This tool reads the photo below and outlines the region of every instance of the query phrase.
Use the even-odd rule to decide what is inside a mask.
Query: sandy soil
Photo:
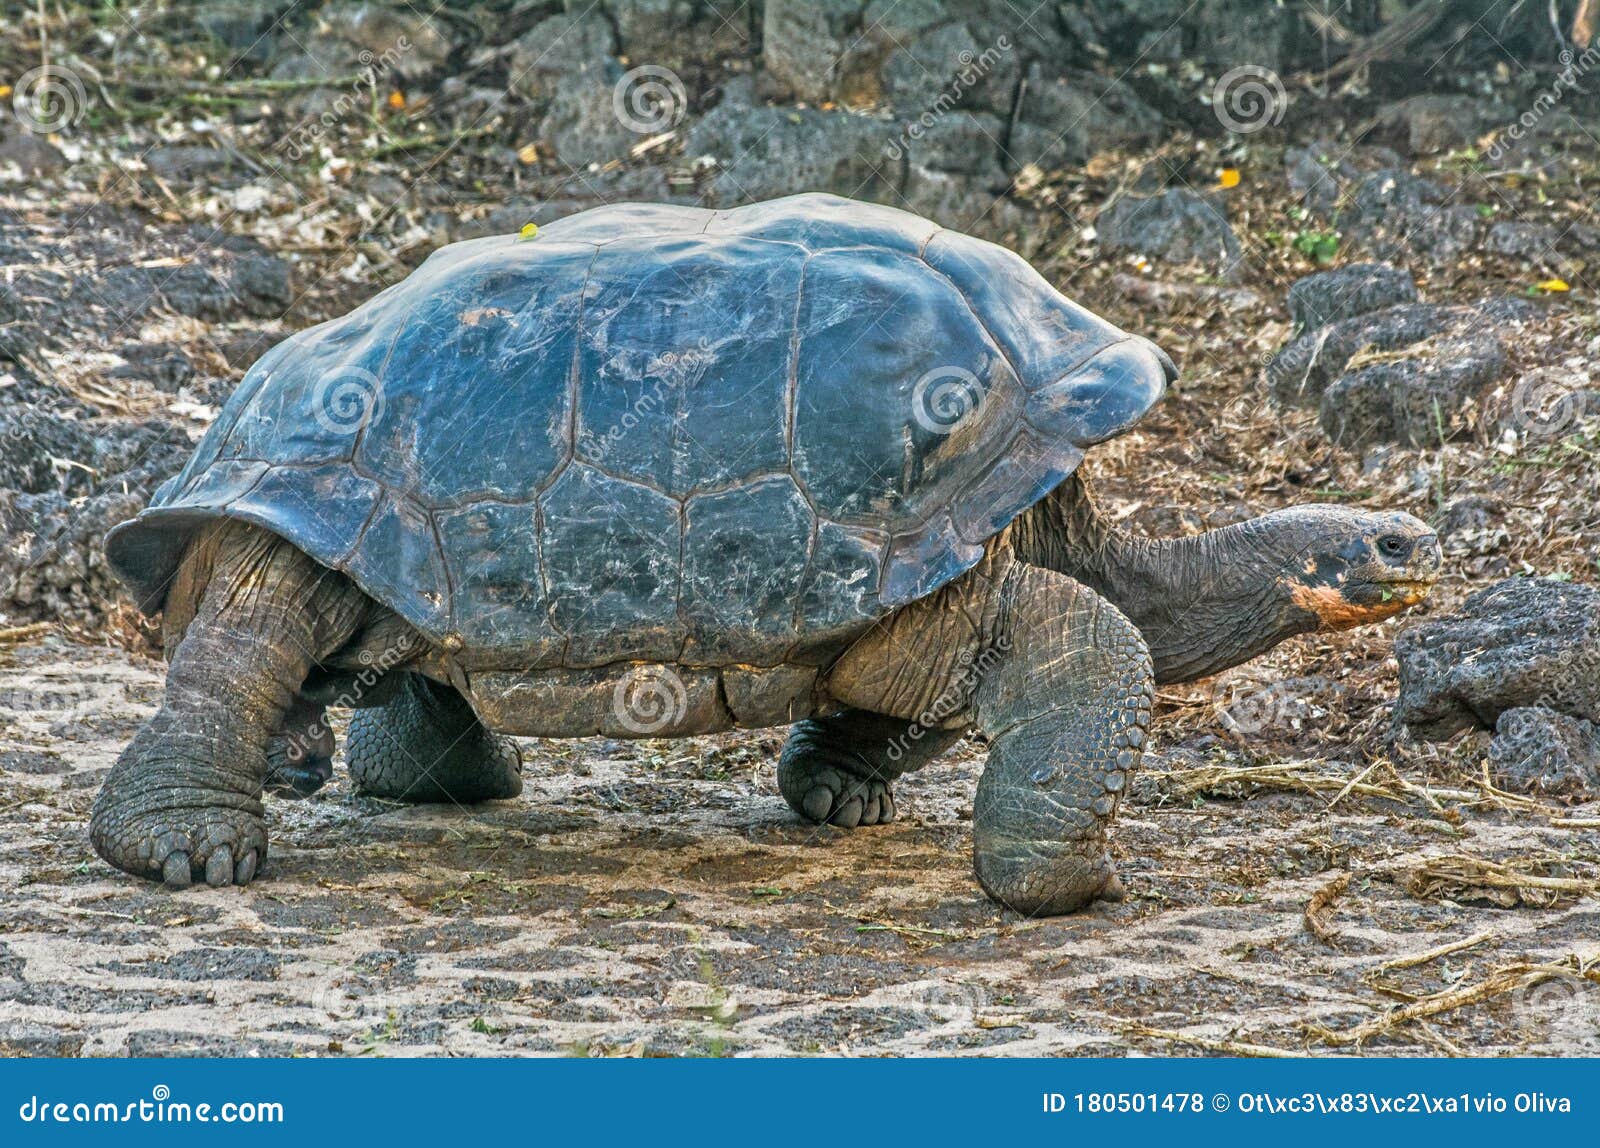
[[[1431,857],[1555,855],[1559,872],[1593,878],[1600,831],[1551,827],[1546,815],[1348,795],[1257,791],[1244,799],[1184,795],[1200,769],[1250,763],[1225,741],[1197,751],[1179,716],[1162,720],[1155,758],[1122,819],[1116,847],[1131,900],[1068,919],[1025,921],[985,900],[969,875],[970,807],[983,749],[969,743],[900,785],[902,821],[850,832],[799,824],[775,791],[776,730],[670,742],[529,742],[528,788],[521,800],[472,808],[396,807],[352,795],[343,775],[311,801],[270,806],[273,852],[265,877],[246,890],[169,892],[121,877],[91,854],[84,825],[97,783],[162,688],[159,663],[54,638],[10,650],[0,671],[0,745],[0,1047],[22,1054],[587,1055],[1196,1053],[1276,1050],[1388,1054],[1600,1052],[1600,987],[1560,972],[1560,960],[1594,947],[1600,901],[1559,898],[1553,907],[1500,908],[1411,893],[1407,879]],[[1337,1037],[1422,997],[1496,987],[1487,999],[1392,1027],[1348,1048]],[[1307,905],[1348,869],[1349,886],[1308,926]],[[1405,969],[1403,961],[1473,938],[1473,945]],[[1548,811],[1570,821],[1600,816],[1593,807]],[[1311,775],[1342,776],[1339,762],[1321,762]]]

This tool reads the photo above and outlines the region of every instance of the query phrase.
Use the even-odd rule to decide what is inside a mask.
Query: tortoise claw
[[[234,869],[231,849],[223,845],[215,850],[207,860],[205,876],[206,884],[212,887],[224,887],[233,883]]]
[[[190,862],[188,852],[178,851],[168,856],[164,864],[162,882],[167,888],[178,889],[187,888],[192,882]]]

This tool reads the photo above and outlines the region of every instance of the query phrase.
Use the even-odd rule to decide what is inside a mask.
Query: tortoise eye
[[[1396,559],[1408,557],[1412,549],[1411,541],[1403,535],[1395,534],[1388,534],[1381,537],[1378,541],[1378,548],[1383,557]]]

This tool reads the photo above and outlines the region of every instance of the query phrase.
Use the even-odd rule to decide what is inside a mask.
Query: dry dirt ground
[[[775,791],[775,731],[666,742],[527,742],[529,787],[520,800],[474,808],[396,807],[352,795],[344,775],[312,800],[270,806],[273,853],[264,878],[247,889],[168,891],[115,874],[88,850],[84,822],[99,779],[160,695],[159,663],[53,638],[11,649],[0,669],[0,693],[32,698],[0,731],[0,1046],[20,1054],[561,1055],[1269,1053],[1504,1054],[1600,1052],[1600,990],[1562,970],[1600,931],[1600,904],[1562,891],[1594,873],[1600,808],[1504,809],[1456,789],[1406,795],[1383,767],[1258,765],[1229,743],[1161,751],[1122,818],[1116,848],[1131,900],[1066,919],[1027,921],[986,901],[969,875],[969,815],[982,749],[969,744],[900,784],[903,819],[889,826],[848,832],[799,824]],[[1546,856],[1545,874],[1507,892],[1439,863],[1464,854],[1482,858]],[[1182,709],[1163,719],[1157,737],[1184,739]],[[1225,770],[1255,768],[1262,785],[1229,781]]]
[[[1291,83],[1293,114],[1281,128],[1228,136],[1201,99],[1215,77],[1146,67],[1140,91],[1183,90],[1159,142],[1129,151],[1116,144],[1058,172],[1021,167],[992,206],[1026,206],[1015,241],[1065,293],[1172,352],[1184,374],[1137,431],[1095,449],[1092,471],[1118,516],[1151,533],[1191,533],[1299,501],[1409,510],[1439,526],[1447,570],[1429,606],[1382,628],[1293,642],[1224,681],[1163,690],[1146,772],[1123,807],[1113,846],[1131,898],[1069,918],[1029,922],[985,899],[970,875],[970,809],[984,748],[971,742],[898,784],[899,822],[856,832],[801,825],[776,792],[777,730],[665,742],[528,742],[524,796],[474,809],[391,806],[353,795],[343,772],[311,801],[269,803],[272,856],[252,887],[171,893],[113,872],[87,846],[87,814],[101,778],[161,694],[161,667],[93,557],[100,530],[142,497],[90,448],[119,428],[149,431],[108,453],[149,461],[172,434],[196,437],[262,347],[372,296],[447,241],[552,218],[589,200],[697,193],[715,172],[680,138],[594,170],[553,159],[536,103],[479,104],[505,90],[509,45],[459,47],[466,86],[398,77],[359,86],[317,148],[290,149],[348,78],[268,80],[270,60],[223,70],[176,35],[188,8],[150,4],[149,35],[117,5],[38,5],[54,51],[88,77],[89,115],[62,136],[0,135],[0,271],[27,287],[2,296],[0,407],[69,421],[82,438],[0,440],[42,470],[12,507],[50,546],[0,622],[0,1050],[25,1055],[778,1054],[1600,1054],[1600,806],[1505,795],[1485,777],[1482,733],[1440,747],[1412,744],[1392,728],[1395,632],[1505,577],[1540,573],[1591,584],[1600,576],[1600,406],[1552,434],[1507,424],[1504,408],[1534,371],[1589,389],[1600,368],[1594,281],[1600,148],[1591,111],[1566,92],[1527,156],[1491,161],[1474,135],[1509,123],[1550,86],[1549,68],[1472,79],[1441,66],[1424,78],[1461,89],[1426,115],[1356,86],[1335,101]],[[1288,285],[1320,267],[1377,257],[1406,269],[1430,304],[1520,298],[1534,316],[1506,333],[1507,368],[1459,436],[1426,445],[1335,446],[1312,411],[1269,403],[1261,372],[1291,337]],[[1245,255],[1238,276],[1105,248],[1095,230],[1115,196],[1188,188],[1219,204]],[[1364,180],[1394,166],[1440,181],[1449,201],[1408,224],[1427,247],[1380,248],[1349,225]],[[0,88],[40,58],[32,5],[12,5],[24,35],[0,38]],[[717,108],[704,88],[747,75],[752,63],[686,71],[699,120]],[[1337,211],[1305,208],[1306,172],[1338,183]],[[752,112],[777,136],[821,121],[761,105]],[[1532,254],[1488,243],[1500,222],[1533,227]],[[1444,216],[1467,247],[1437,258]],[[965,183],[981,203],[993,199],[982,165]],[[763,169],[775,180],[792,160],[772,149]],[[1488,90],[1505,101],[1462,120]],[[157,377],[185,357],[194,377]]]

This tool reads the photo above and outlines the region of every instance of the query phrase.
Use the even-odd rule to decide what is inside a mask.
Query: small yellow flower
[[[520,231],[520,237],[525,240],[530,240],[536,237],[539,233],[539,229],[537,223],[529,222],[522,227]]]
[[[1241,181],[1241,174],[1238,169],[1230,168],[1223,168],[1219,173],[1219,185],[1223,188],[1233,188],[1239,185]]]
[[[10,97],[13,91],[13,87],[8,84],[0,84],[0,99],[4,99]]]
[[[1563,280],[1559,279],[1551,279],[1537,283],[1537,288],[1541,291],[1549,293],[1554,292],[1566,292],[1570,290],[1569,284]]]
[[[406,99],[403,93],[398,90],[394,90],[389,94],[387,102],[390,108],[396,110],[403,110],[406,105]]]
[[[538,163],[540,157],[536,144],[532,143],[528,143],[519,150],[517,154],[520,162],[525,165],[530,165]]]

